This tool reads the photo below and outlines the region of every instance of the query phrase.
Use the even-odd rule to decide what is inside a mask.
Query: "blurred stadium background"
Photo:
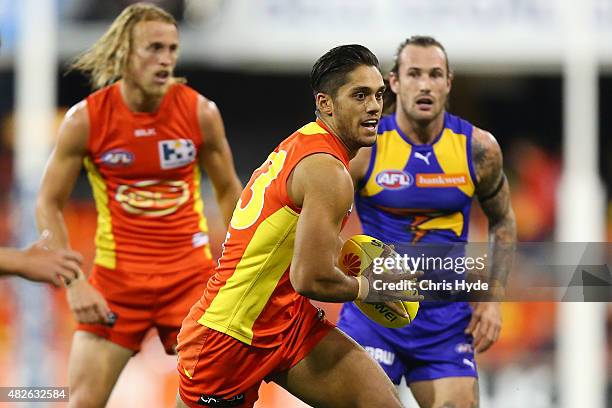
[[[372,48],[388,71],[397,44],[412,34],[433,35],[445,45],[455,72],[450,110],[494,134],[502,146],[521,241],[608,241],[612,239],[612,0],[571,1],[567,0],[432,0],[406,1],[328,0],[322,3],[303,0],[156,0],[180,20],[181,46],[178,74],[187,77],[190,85],[219,104],[239,174],[244,182],[280,140],[313,118],[313,101],[308,84],[308,73],[316,57],[340,43],[360,43]],[[65,74],[65,62],[92,44],[129,0],[0,0],[0,237],[0,245],[22,245],[34,239],[33,197],[58,124],[67,108],[90,93],[86,79],[76,74]],[[564,304],[535,302],[503,304],[504,324],[501,338],[491,350],[480,356],[482,408],[612,407],[612,307],[608,304]],[[74,324],[62,291],[9,279],[0,280],[0,386],[67,385],[66,361]],[[122,375],[108,407],[172,407],[176,390],[175,359],[164,355],[157,338],[150,338]],[[83,173],[65,214],[72,245],[92,263],[95,212],[90,190]],[[264,385],[260,393],[259,407],[304,406],[273,385]],[[203,185],[214,249],[224,237],[209,186]],[[479,209],[475,207],[470,239],[486,242],[486,222]],[[354,234],[360,226],[353,219],[344,234]],[[338,306],[325,306],[332,319],[337,318]]]

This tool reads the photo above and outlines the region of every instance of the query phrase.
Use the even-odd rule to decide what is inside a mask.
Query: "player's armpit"
[[[200,159],[200,164],[206,172],[212,184],[218,204],[223,215],[226,227],[231,218],[235,205],[241,193],[242,186],[236,173],[232,153],[226,137],[223,121],[220,113],[215,103],[201,96],[198,103],[198,117],[203,139],[202,148],[199,155]]]
[[[302,208],[298,222],[295,241],[295,248],[290,271],[291,282],[297,292],[310,298],[321,301],[338,302],[352,301],[357,297],[358,284],[355,278],[347,276],[334,267],[337,251],[338,237],[343,219],[351,208],[353,196],[353,188],[348,172],[342,163],[331,155],[322,153],[305,157],[295,168],[287,183],[288,194],[294,203]]]

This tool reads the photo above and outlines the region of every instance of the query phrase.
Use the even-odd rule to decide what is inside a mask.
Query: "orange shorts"
[[[156,328],[163,346],[168,354],[173,354],[181,324],[191,307],[202,295],[207,281],[214,271],[213,265],[194,272],[167,274],[130,274],[117,270],[111,270],[95,265],[88,281],[99,291],[106,300],[110,308],[117,316],[116,322],[112,328],[101,324],[78,324],[77,329],[92,333],[136,352],[140,350],[142,341],[149,329]]]
[[[310,306],[288,330],[287,336],[281,345],[269,348],[254,347],[246,344],[230,336],[204,326],[195,321],[199,317],[188,315],[184,321],[179,337],[178,353],[179,393],[182,400],[187,406],[195,408],[205,406],[216,407],[252,407],[258,398],[258,389],[263,379],[268,381],[268,377],[276,373],[288,370],[304,358],[335,325],[325,319],[323,311]],[[189,378],[185,371],[189,372]]]

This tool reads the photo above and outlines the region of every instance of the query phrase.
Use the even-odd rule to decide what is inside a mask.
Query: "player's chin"
[[[152,96],[163,96],[167,90],[168,88],[168,83],[162,83],[164,84],[158,83],[153,83],[147,87],[147,93]]]
[[[434,119],[440,114],[440,110],[434,109],[430,109],[432,110],[417,110],[414,112],[414,116],[416,120],[421,121],[430,121]]]
[[[363,147],[368,147],[374,145],[376,141],[377,135],[377,127],[367,127],[361,126],[358,132],[359,136],[360,145]]]

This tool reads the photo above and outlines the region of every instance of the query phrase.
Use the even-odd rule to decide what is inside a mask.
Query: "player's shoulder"
[[[176,84],[181,87],[183,93],[192,97],[196,100],[198,116],[201,122],[204,123],[220,118],[220,112],[215,102],[209,98],[203,95],[194,89],[184,84]]]
[[[301,193],[297,193],[298,198],[297,202],[300,206],[305,193],[317,194],[327,199],[333,198],[340,207],[348,206],[352,203],[353,195],[353,185],[349,174],[346,168],[340,160],[332,155],[324,152],[316,152],[302,158],[295,166],[293,172],[293,178],[292,183]]]
[[[90,120],[87,108],[87,100],[82,100],[69,108],[65,115],[59,130],[57,143],[61,150],[68,152],[72,152],[76,154],[84,154],[90,130]]]
[[[498,142],[491,132],[474,126],[472,134],[472,149],[475,155],[479,154],[484,155],[491,155],[496,156],[498,155],[501,159],[501,149]]]
[[[503,159],[501,149],[495,137],[489,132],[480,128],[474,128],[472,136],[471,153],[477,179],[477,184],[482,186],[492,179],[497,179],[499,172],[502,171],[503,163]]]
[[[67,111],[64,117],[64,125],[68,124],[74,127],[89,126],[88,99],[84,99],[71,106]]]

